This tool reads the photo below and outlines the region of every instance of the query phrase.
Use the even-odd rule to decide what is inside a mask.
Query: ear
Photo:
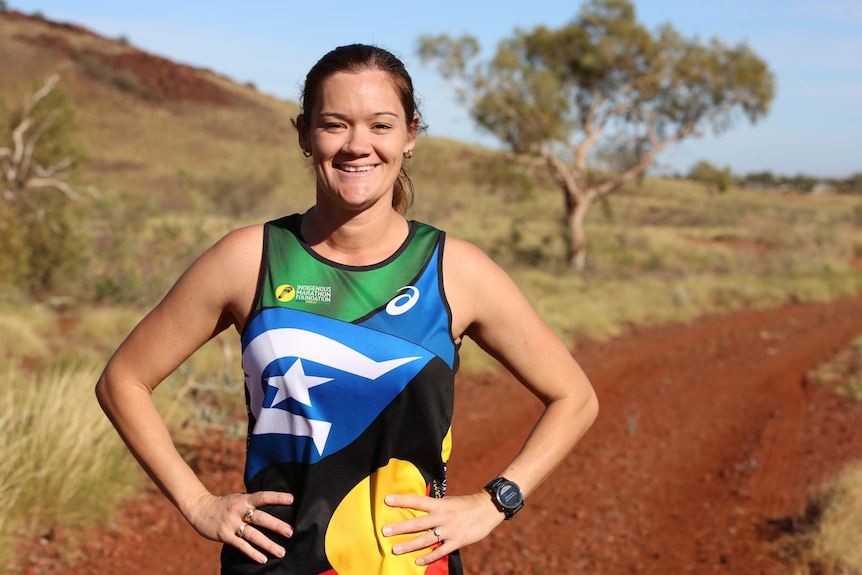
[[[407,143],[404,150],[405,153],[411,150],[415,145],[417,133],[419,129],[420,123],[420,118],[418,114],[414,114],[414,115],[408,127],[409,134]]]
[[[310,144],[308,140],[307,133],[308,128],[303,114],[298,114],[293,123],[297,130],[298,134],[298,142],[301,149],[303,152],[310,150]]]

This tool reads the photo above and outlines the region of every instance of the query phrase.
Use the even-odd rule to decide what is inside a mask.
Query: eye
[[[373,130],[384,131],[392,129],[392,125],[384,123],[377,123],[372,126]]]

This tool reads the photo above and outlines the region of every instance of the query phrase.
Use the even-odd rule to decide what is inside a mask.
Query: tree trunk
[[[568,241],[567,246],[567,258],[569,263],[578,272],[585,270],[586,260],[586,236],[584,224],[585,217],[591,203],[585,195],[578,199],[571,194],[567,194],[566,205],[566,232]]]
[[[585,192],[586,182],[586,169],[583,165],[578,169],[569,167],[558,156],[548,153],[544,156],[553,178],[563,193],[565,205],[565,214],[563,235],[565,239],[567,262],[578,271],[583,271],[586,262],[584,219],[592,200]]]

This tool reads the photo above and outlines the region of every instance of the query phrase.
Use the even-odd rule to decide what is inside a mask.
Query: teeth
[[[358,166],[360,167],[352,166],[341,166],[341,170],[342,169],[347,172],[363,172],[370,171],[374,169],[373,164],[368,166]]]

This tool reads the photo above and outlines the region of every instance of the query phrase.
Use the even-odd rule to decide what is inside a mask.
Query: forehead
[[[345,106],[354,107],[378,107],[383,106],[388,112],[399,113],[403,112],[401,101],[394,82],[388,73],[375,69],[369,69],[356,72],[338,72],[328,77],[321,82],[314,105],[320,113],[330,112],[332,107],[340,108]]]

